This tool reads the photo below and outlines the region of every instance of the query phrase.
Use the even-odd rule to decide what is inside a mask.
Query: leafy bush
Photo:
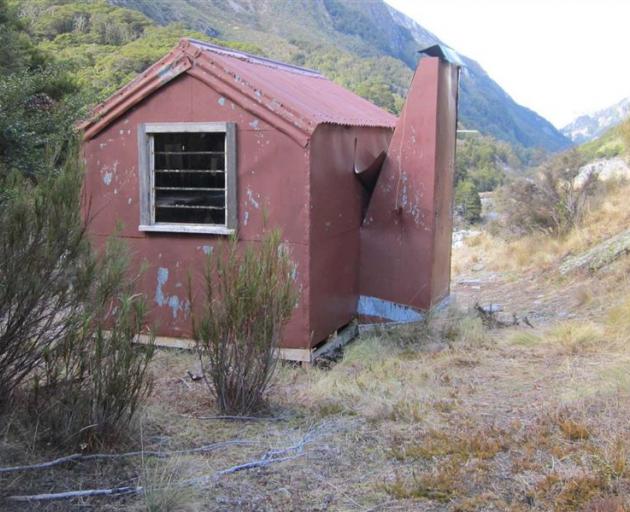
[[[11,170],[18,170],[22,173],[32,176],[45,172],[52,166],[60,163],[68,153],[67,142],[72,138],[73,125],[79,114],[80,105],[72,101],[63,101],[68,94],[75,91],[72,81],[63,70],[40,69],[33,71],[25,70],[0,77],[0,173],[6,174]]]
[[[297,301],[292,278],[294,268],[287,252],[282,244],[279,232],[273,231],[258,244],[242,249],[236,238],[217,249],[218,255],[209,254],[205,275],[205,300],[201,306],[200,317],[193,316],[193,325],[197,351],[201,361],[205,380],[221,411],[226,414],[248,414],[260,409],[264,404],[265,394],[276,365],[278,345],[282,328],[288,320]]]
[[[16,172],[2,181],[3,195],[0,200],[0,399],[9,400],[16,388],[39,367],[47,353],[53,345],[81,327],[83,314],[83,302],[86,296],[86,274],[91,271],[84,266],[89,254],[89,246],[86,240],[77,202],[80,192],[80,180],[72,168],[56,176],[43,177],[38,187]]]
[[[149,393],[151,381],[147,368],[153,354],[153,346],[139,346],[134,343],[144,327],[144,303],[140,296],[133,295],[133,283],[127,277],[127,256],[120,242],[111,241],[101,257],[93,255],[81,216],[81,172],[76,154],[64,168],[39,177],[36,184],[19,173],[13,173],[4,180],[0,209],[0,398],[5,408],[11,405],[23,409],[27,402],[15,400],[31,390],[28,404],[37,416],[37,423],[56,440],[90,441],[122,431],[133,418],[140,401]]]
[[[564,234],[580,223],[586,211],[588,201],[597,191],[599,182],[597,172],[591,171],[580,177],[580,171],[585,163],[585,158],[576,151],[572,150],[548,161],[534,178],[521,178],[513,181],[503,188],[499,196],[498,205],[505,217],[505,224],[509,231],[519,234],[537,231],[543,231],[558,235]]]
[[[154,353],[153,337],[147,345],[138,343],[140,334],[145,330],[145,304],[143,296],[133,294],[133,282],[127,278],[127,252],[119,240],[111,239],[101,257],[89,263],[91,269],[88,277],[89,291],[84,299],[82,323],[78,329],[73,330],[46,351],[41,371],[35,374],[32,403],[42,425],[48,428],[51,437],[61,441],[70,440],[82,442],[89,446],[108,437],[122,433],[132,421],[142,400],[148,396],[152,387],[152,378],[147,369]]]

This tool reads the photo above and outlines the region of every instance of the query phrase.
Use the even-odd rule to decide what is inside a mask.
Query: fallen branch
[[[141,456],[143,457],[166,458],[179,455],[183,455],[213,451],[224,447],[236,445],[249,445],[260,444],[253,441],[239,440],[228,441],[209,444],[194,448],[170,451],[136,451],[118,454],[114,453],[110,454],[83,454],[79,453],[73,454],[42,463],[27,465],[0,468],[0,473],[10,473],[48,469],[60,465],[72,462],[80,462],[93,460],[116,459]]]
[[[285,418],[275,417],[265,417],[243,416],[239,416],[221,415],[219,416],[203,416],[195,417],[195,419],[202,420],[213,420],[236,421],[283,421]]]
[[[25,502],[38,501],[47,501],[64,500],[81,497],[108,496],[121,496],[133,494],[140,494],[144,492],[144,487],[120,487],[108,489],[91,489],[79,491],[72,491],[57,493],[50,493],[33,495],[15,496],[11,496],[6,499],[13,501]]]
[[[183,487],[206,484],[213,479],[238,472],[262,467],[295,459],[304,455],[304,446],[313,440],[313,432],[306,434],[299,442],[287,448],[268,450],[260,459],[233,466],[216,472],[211,475],[206,475],[183,481],[176,484]],[[9,496],[7,500],[20,502],[65,500],[80,497],[107,496],[118,496],[144,493],[144,486],[128,486],[105,489],[94,489],[30,495],[19,495]],[[189,452],[189,450],[182,450],[178,453]],[[297,452],[293,455],[285,455],[292,452]],[[108,456],[110,454],[95,454]],[[168,452],[172,455],[177,452]],[[143,452],[130,452],[134,454]]]

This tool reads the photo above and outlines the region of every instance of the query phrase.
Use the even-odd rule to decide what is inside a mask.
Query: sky
[[[628,36],[630,29],[630,0],[385,0],[391,5],[413,19],[457,51],[477,61],[494,80],[519,103],[535,111],[560,128],[581,114],[588,113],[610,106],[630,95],[630,42]]]

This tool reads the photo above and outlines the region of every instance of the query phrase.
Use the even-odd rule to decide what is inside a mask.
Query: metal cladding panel
[[[147,323],[152,326],[154,334],[160,336],[190,339],[192,334],[191,303],[189,299],[191,291],[197,315],[205,293],[203,271],[208,251],[221,251],[220,244],[226,240],[206,239],[186,234],[154,234],[150,236],[126,240],[132,256],[132,275],[142,271],[136,285],[138,292],[145,294],[148,307]],[[288,243],[287,245],[296,268],[297,281],[301,293],[297,308],[282,333],[282,348],[308,348],[310,344],[308,291],[308,282],[302,278],[307,276],[309,255],[305,245]],[[106,237],[92,235],[91,239],[98,248],[106,242]],[[255,241],[241,241],[240,247],[258,243]],[[190,291],[188,284],[190,276],[192,285]]]
[[[367,199],[367,193],[354,172],[355,166],[362,167],[364,162],[371,162],[386,149],[393,130],[386,128],[350,128],[326,125],[318,127],[311,140],[311,160],[310,271],[312,278],[310,291],[311,327],[314,344],[324,340],[328,335],[349,322],[356,316],[359,291],[358,286],[360,247],[360,230],[364,206]]]
[[[190,319],[187,312],[187,276],[190,270],[194,275],[203,267],[205,255],[226,237],[218,235],[148,233],[137,230],[140,221],[137,130],[140,123],[197,122],[231,122],[236,123],[238,230],[242,243],[256,243],[266,228],[279,227],[297,265],[296,280],[301,293],[300,303],[284,333],[282,346],[294,348],[308,348],[311,341],[309,325],[309,150],[191,76],[183,74],[137,105],[84,144],[83,150],[86,161],[85,195],[90,208],[89,234],[98,244],[115,232],[125,239],[136,262],[133,271],[144,261],[149,266],[139,283],[140,289],[148,297],[151,319],[156,322],[158,335],[179,337],[190,335]]]
[[[437,100],[456,94],[456,82],[444,80],[443,65],[438,58],[428,57],[421,60],[415,74],[402,112],[393,136],[361,230],[361,253],[360,286],[361,294],[424,309],[431,307],[442,291],[433,289],[432,284],[441,283],[444,279],[432,280],[438,260],[442,273],[446,267],[444,261],[450,257],[450,249],[445,253],[444,241],[450,228],[449,221],[435,220],[443,215],[451,216],[450,204],[441,204],[451,198],[452,179],[444,175],[441,191],[437,175],[449,171],[452,178],[452,161],[456,126],[454,116],[441,114],[440,110],[444,105]],[[441,236],[436,237],[436,229],[442,230]]]

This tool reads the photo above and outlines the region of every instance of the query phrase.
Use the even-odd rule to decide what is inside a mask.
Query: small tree
[[[259,243],[243,248],[235,238],[216,249],[217,255],[209,254],[205,274],[205,299],[200,306],[199,316],[193,315],[193,327],[197,352],[199,356],[205,380],[222,413],[242,415],[260,410],[265,400],[265,394],[276,367],[281,330],[288,320],[296,304],[297,299],[293,283],[294,267],[277,231],[272,231]]]
[[[456,211],[462,216],[464,220],[471,223],[478,222],[481,218],[482,206],[479,194],[473,182],[467,179],[465,179],[457,184],[455,195]]]
[[[89,250],[77,202],[80,195],[80,179],[76,168],[69,168],[56,175],[40,177],[40,185],[35,185],[16,172],[2,182],[3,194],[0,198],[0,401],[7,403],[18,386],[38,368],[47,352],[60,340],[79,328],[83,320],[83,301],[86,296]]]

